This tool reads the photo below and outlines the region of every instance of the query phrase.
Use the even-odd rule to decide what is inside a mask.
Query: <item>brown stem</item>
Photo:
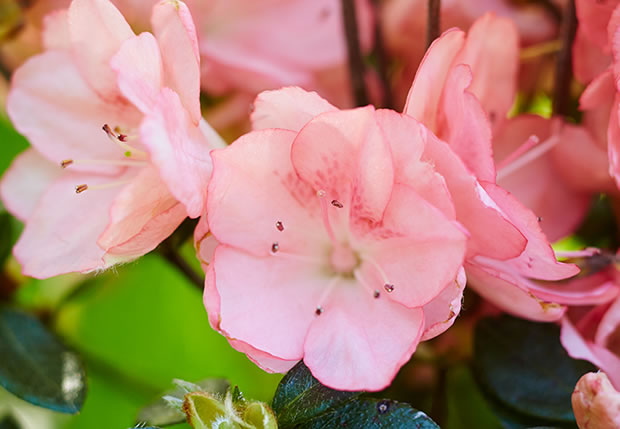
[[[427,23],[427,30],[426,34],[427,50],[432,43],[440,34],[440,14],[441,0],[428,0]]]
[[[383,93],[383,98],[382,107],[393,109],[394,102],[388,75],[388,66],[389,60],[386,53],[380,16],[381,16],[380,9],[380,0],[374,0],[375,24],[374,44],[377,61],[377,70],[382,87]]]
[[[575,6],[574,0],[568,0],[564,9],[560,35],[560,39],[562,42],[562,47],[557,56],[556,62],[555,85],[554,91],[553,110],[554,114],[563,115],[567,115],[570,110],[570,91],[573,73],[572,66],[572,48],[575,37],[577,22]]]
[[[364,74],[365,68],[360,45],[358,28],[356,16],[355,0],[342,0],[343,23],[345,32],[348,55],[348,61],[352,88],[355,104],[358,106],[363,106],[369,103],[364,78]]]

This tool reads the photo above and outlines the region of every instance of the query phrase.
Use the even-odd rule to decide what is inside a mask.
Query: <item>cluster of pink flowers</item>
[[[340,390],[385,389],[419,344],[446,331],[458,317],[466,284],[503,311],[535,321],[562,322],[562,341],[571,355],[590,360],[608,373],[615,388],[620,390],[620,283],[615,269],[557,284],[580,273],[576,265],[560,262],[549,243],[573,233],[584,218],[595,192],[617,193],[620,182],[620,74],[620,2],[577,1],[579,25],[574,47],[576,76],[588,86],[580,100],[584,118],[580,125],[530,114],[508,115],[520,84],[520,50],[555,35],[556,25],[542,10],[518,9],[503,1],[445,2],[446,22],[466,29],[447,29],[424,53],[418,26],[410,23],[426,2],[411,0],[390,1],[377,20],[368,1],[356,2],[362,50],[370,50],[377,21],[385,30],[387,51],[402,59],[402,70],[393,86],[403,112],[366,106],[351,109],[340,4],[338,0],[182,1],[74,0],[44,17],[42,36],[44,49],[15,70],[7,103],[9,118],[33,146],[18,157],[1,181],[0,194],[7,209],[26,224],[14,252],[26,275],[42,278],[69,272],[91,272],[132,260],[156,248],[186,217],[200,218],[195,234],[196,252],[206,271],[204,302],[212,327],[266,371],[285,372],[301,359],[323,384]],[[254,98],[250,130],[229,145],[201,115],[200,88],[212,95],[224,94],[242,104],[232,106],[230,117],[248,115],[248,99]],[[368,75],[367,83],[379,92],[376,76]],[[152,11],[150,23],[145,20],[145,8]],[[132,27],[151,31],[134,34]]]

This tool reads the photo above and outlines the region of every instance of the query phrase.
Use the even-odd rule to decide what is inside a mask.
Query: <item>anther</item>
[[[66,168],[71,165],[72,165],[74,161],[70,159],[66,159],[68,160],[62,160],[60,164],[62,168]]]
[[[86,184],[80,184],[75,187],[75,190],[76,194],[79,194],[87,190],[88,189],[88,185]]]
[[[280,232],[284,230],[284,226],[282,222],[281,221],[277,221],[276,223],[276,227],[279,232],[280,230]]]
[[[278,252],[279,248],[279,244],[278,242],[274,242],[271,247],[271,252],[274,253]]]
[[[126,142],[127,140],[127,135],[123,134],[120,134],[116,137],[122,142]]]
[[[324,312],[324,310],[321,306],[317,306],[316,311],[315,309],[315,313],[318,317],[319,316]]]
[[[374,298],[377,299],[380,297],[380,292],[378,290],[374,290],[373,295]]]
[[[343,204],[337,200],[332,200],[331,203],[334,207],[341,208],[343,208]]]
[[[538,216],[537,219],[538,222],[542,222],[543,220],[544,219],[540,216]]]
[[[320,198],[324,198],[326,194],[327,193],[323,190],[319,190],[318,192],[317,190],[317,196]]]
[[[394,290],[394,285],[390,284],[385,283],[387,284],[384,285],[384,289],[389,293],[393,292]]]

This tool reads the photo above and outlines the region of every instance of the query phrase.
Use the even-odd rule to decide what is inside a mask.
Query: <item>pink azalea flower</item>
[[[598,373],[589,373],[582,376],[578,382],[572,395],[572,405],[579,429],[612,429],[620,427],[620,393],[612,385],[608,377],[605,373],[600,372]]]
[[[484,210],[504,220],[521,235],[523,247],[516,246],[519,241],[512,233],[514,249],[513,254],[467,254],[466,267],[470,284],[483,296],[505,311],[534,320],[548,321],[560,319],[566,309],[557,302],[569,302],[575,296],[563,297],[561,291],[550,290],[531,281],[532,279],[547,280],[560,280],[574,275],[580,270],[574,265],[559,263],[548,241],[540,227],[538,217],[520,201],[496,183],[498,175],[493,156],[492,129],[499,130],[507,126],[505,118],[514,98],[518,58],[518,35],[514,26],[509,20],[488,14],[476,21],[467,35],[459,30],[449,30],[433,43],[422,62],[408,96],[405,112],[425,124],[447,142],[465,165],[462,175],[473,174],[478,182],[478,191],[485,205]],[[457,214],[470,212],[455,199],[457,217],[471,232],[470,242],[493,239],[497,236],[497,231],[475,217],[468,223]],[[514,158],[515,165],[507,166],[523,168],[518,163],[529,163],[536,158],[534,150]],[[438,171],[446,177],[449,190],[456,195],[451,178],[455,173],[437,165]],[[471,224],[484,225],[475,230]],[[470,198],[464,201],[470,204],[475,200]],[[530,190],[523,194],[529,196]]]
[[[28,138],[33,147],[18,157],[3,179],[0,191],[6,207],[27,225],[14,250],[25,274],[36,277],[47,277],[72,271],[87,272],[136,258],[153,249],[174,230],[187,215],[195,217],[202,213],[206,199],[206,184],[211,172],[208,150],[221,142],[199,115],[199,62],[196,39],[190,15],[182,2],[162,2],[153,9],[153,26],[156,37],[146,32],[136,37],[119,11],[108,0],[75,0],[66,13],[62,12],[51,18],[46,38],[51,49],[32,58],[15,73],[7,107],[16,128]]]
[[[342,26],[342,14],[339,0],[257,0],[250,2],[243,0],[212,1],[194,1],[190,6],[197,23],[202,59],[203,87],[210,92],[220,93],[232,90],[239,90],[255,94],[265,89],[270,89],[288,85],[313,86],[318,71],[342,64],[347,62],[346,46]],[[372,40],[370,3],[366,0],[357,0],[362,44],[369,49]]]
[[[379,390],[389,385],[399,368],[409,360],[419,341],[434,337],[449,327],[459,311],[465,279],[461,266],[465,252],[466,235],[455,219],[454,207],[443,178],[435,171],[426,151],[430,145],[443,145],[414,119],[388,110],[376,110],[370,106],[341,112],[315,94],[294,87],[260,94],[253,113],[254,131],[240,138],[227,149],[213,151],[214,172],[209,186],[207,210],[208,226],[219,244],[205,238],[206,226],[202,220],[196,234],[199,257],[208,265],[204,300],[212,326],[228,338],[230,343],[267,371],[286,371],[301,359],[324,385],[343,390]]]

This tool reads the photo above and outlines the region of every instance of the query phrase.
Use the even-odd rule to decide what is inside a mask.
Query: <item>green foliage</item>
[[[395,401],[361,397],[361,392],[345,392],[333,390],[322,385],[314,378],[306,366],[301,361],[283,378],[276,392],[273,402],[273,408],[277,415],[279,427],[283,429],[291,428],[306,429],[313,429],[337,427],[382,428],[397,428],[438,429],[437,425],[422,412],[414,409],[409,405]]]
[[[0,367],[0,385],[18,397],[36,405],[64,413],[76,413],[81,409],[86,392],[85,373],[78,356],[63,345],[35,318],[27,314],[5,308],[0,310],[0,361],[4,363]]]
[[[575,421],[571,406],[571,395],[578,379],[585,373],[594,370],[592,364],[570,358],[559,341],[559,328],[556,324],[534,323],[505,315],[498,318],[489,318],[481,320],[476,327],[474,341],[474,368],[477,379],[499,407],[495,407],[505,427],[511,428],[536,426],[542,424],[557,425],[563,427],[574,427]]]
[[[0,429],[20,429],[20,427],[11,416],[7,416],[0,420]]]
[[[18,154],[27,148],[28,144],[27,140],[16,131],[11,124],[8,119],[0,115],[0,176],[3,174],[17,154]]]

